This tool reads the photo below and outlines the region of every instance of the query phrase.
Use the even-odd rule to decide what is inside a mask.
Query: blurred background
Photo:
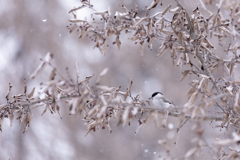
[[[159,46],[162,42],[154,42],[152,51],[145,44],[144,49],[144,56],[141,57],[139,51],[140,46],[129,40],[125,34],[119,36],[122,44],[120,52],[116,45],[112,44],[111,40],[108,41],[107,55],[103,56],[98,49],[93,49],[94,43],[87,38],[79,39],[76,31],[69,35],[67,27],[70,24],[68,20],[74,18],[68,11],[81,5],[80,0],[65,0],[54,1],[44,0],[38,1],[16,0],[0,0],[0,81],[1,85],[0,90],[0,104],[6,103],[5,97],[8,90],[8,84],[11,83],[13,87],[11,94],[19,94],[23,92],[23,80],[27,78],[28,91],[42,82],[47,81],[51,71],[51,67],[46,67],[43,73],[33,80],[29,80],[29,76],[36,68],[40,62],[40,58],[44,58],[47,52],[54,53],[54,58],[52,63],[64,77],[68,76],[65,68],[68,67],[71,75],[74,80],[76,74],[75,69],[75,63],[77,60],[79,66],[80,72],[82,78],[93,74],[99,74],[104,68],[108,67],[110,72],[103,78],[102,83],[113,87],[121,86],[124,92],[129,84],[130,77],[133,81],[132,95],[135,95],[142,91],[142,99],[145,100],[150,97],[153,92],[158,91],[163,92],[166,97],[174,102],[178,106],[182,106],[186,101],[186,91],[190,88],[188,83],[192,80],[188,78],[181,82],[179,81],[182,75],[180,69],[173,66],[171,58],[169,53],[165,53],[161,58],[156,58]],[[164,149],[159,143],[161,139],[167,139],[167,144],[170,148],[170,153],[173,158],[181,158],[191,147],[197,145],[191,142],[191,139],[197,136],[190,130],[194,123],[189,121],[183,127],[178,136],[176,136],[177,118],[170,117],[166,128],[156,128],[152,120],[145,125],[136,136],[134,133],[137,127],[137,122],[123,128],[115,126],[114,120],[111,125],[114,132],[110,134],[107,129],[92,132],[86,137],[87,128],[84,124],[81,117],[68,116],[68,107],[62,104],[61,108],[63,119],[61,120],[58,115],[52,115],[48,112],[41,117],[41,113],[45,109],[40,107],[33,111],[34,117],[31,126],[26,133],[23,134],[23,124],[18,125],[18,121],[14,120],[12,128],[8,119],[5,119],[3,125],[3,131],[0,135],[0,159],[9,159],[13,160],[20,159],[28,160],[37,159],[50,159],[54,160],[77,159],[121,160],[124,159],[161,159],[166,153]],[[150,5],[152,0],[139,1],[135,0],[101,0],[90,0],[96,10],[106,10],[110,5],[112,14],[118,11],[122,12],[120,5],[124,4],[129,9],[134,8],[135,2],[138,6],[140,15],[144,11],[145,7]],[[209,144],[199,159],[206,157],[213,153],[211,145],[217,136],[219,138],[228,136],[228,134],[223,134],[225,130],[213,129],[217,123],[205,122],[197,126],[206,130],[203,134]],[[151,10],[150,15],[163,9],[169,5],[176,6],[175,1],[167,1],[163,0],[163,5],[158,5],[155,9]],[[199,1],[197,0],[183,0],[183,5],[190,11],[195,8]],[[91,10],[86,8],[79,11],[77,15],[79,19],[90,18]],[[216,13],[216,6],[212,5],[206,7],[214,13]],[[178,139],[177,146],[173,143]]]

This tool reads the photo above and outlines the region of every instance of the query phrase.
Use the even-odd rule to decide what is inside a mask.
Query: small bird
[[[154,92],[151,97],[153,105],[158,108],[162,109],[166,109],[167,108],[171,105],[175,106],[174,104],[164,97],[162,93],[160,92]]]
[[[176,110],[176,106],[171,102],[167,99],[165,98],[161,92],[154,92],[151,97],[153,105],[157,108],[162,110],[163,112],[161,113],[165,115],[163,116],[162,117],[162,126],[165,128],[167,124],[167,120],[169,113],[168,109],[167,111],[166,109],[171,106],[174,106]]]

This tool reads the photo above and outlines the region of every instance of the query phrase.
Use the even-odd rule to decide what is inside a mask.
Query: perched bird
[[[174,104],[164,97],[162,93],[160,92],[154,92],[151,97],[153,105],[158,108],[162,109],[166,109],[167,108],[171,105],[175,106]]]
[[[165,111],[161,113],[165,115],[164,117],[163,115],[162,122],[162,126],[165,127],[166,127],[167,123],[167,120],[169,113],[168,109],[167,111],[166,109],[171,106],[174,106],[176,110],[176,106],[171,102],[167,99],[165,98],[161,92],[154,92],[151,97],[153,105],[157,108],[162,110]]]

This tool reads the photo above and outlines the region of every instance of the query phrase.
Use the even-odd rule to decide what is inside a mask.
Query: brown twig
[[[207,59],[206,57],[205,61],[203,57],[200,53],[199,50],[199,46],[197,46],[196,49],[196,55],[198,59],[199,59],[203,66],[205,73],[206,71],[207,76],[209,76],[214,86],[217,91],[217,93],[220,93],[221,89],[220,91],[220,86],[212,75],[207,65],[206,59]],[[186,15],[187,19],[190,29],[190,35],[192,39],[195,39],[194,27],[188,14],[186,10],[181,3],[177,0],[175,0],[178,5],[184,10],[186,11]]]

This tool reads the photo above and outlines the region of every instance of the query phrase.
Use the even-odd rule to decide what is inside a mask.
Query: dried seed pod
[[[179,7],[174,8],[169,10],[170,13],[174,13],[178,12],[181,8]]]
[[[77,19],[70,19],[69,21],[73,23],[84,22],[84,23],[88,21]],[[76,30],[77,25],[74,25],[74,29],[72,27],[73,31],[75,28]],[[70,33],[71,33],[71,32],[70,31]]]
[[[119,34],[116,38],[116,41],[119,51],[121,46],[121,41],[119,39]]]
[[[10,122],[10,127],[12,127],[14,116],[13,112],[11,112],[9,116]]]
[[[159,48],[159,54],[158,52],[157,57],[161,57],[165,52],[167,49],[167,48],[164,44],[163,46]]]
[[[102,77],[106,75],[109,69],[110,68],[105,68],[99,75],[97,79],[96,84],[99,84],[102,78]]]
[[[150,10],[156,7],[157,5],[161,0],[153,0],[153,1],[149,7],[146,9]]]
[[[191,96],[188,101],[184,106],[184,107],[188,107],[192,105],[197,99],[198,95],[198,90],[194,92]]]
[[[148,17],[144,17],[140,19],[134,26],[136,27],[142,23],[143,22],[149,19]]]
[[[25,133],[27,130],[29,126],[30,128],[30,125],[32,120],[33,114],[32,112],[28,112],[25,119],[24,120],[24,126],[25,124],[23,133]]]
[[[76,8],[71,9],[68,13],[70,13],[76,11],[85,7],[87,6],[83,5],[81,6],[80,6]]]
[[[162,14],[162,15],[166,14],[166,12],[170,9],[171,5],[171,4],[167,6],[164,10]]]
[[[180,80],[181,83],[188,74],[189,74],[190,70],[185,70],[182,74],[182,76]]]

